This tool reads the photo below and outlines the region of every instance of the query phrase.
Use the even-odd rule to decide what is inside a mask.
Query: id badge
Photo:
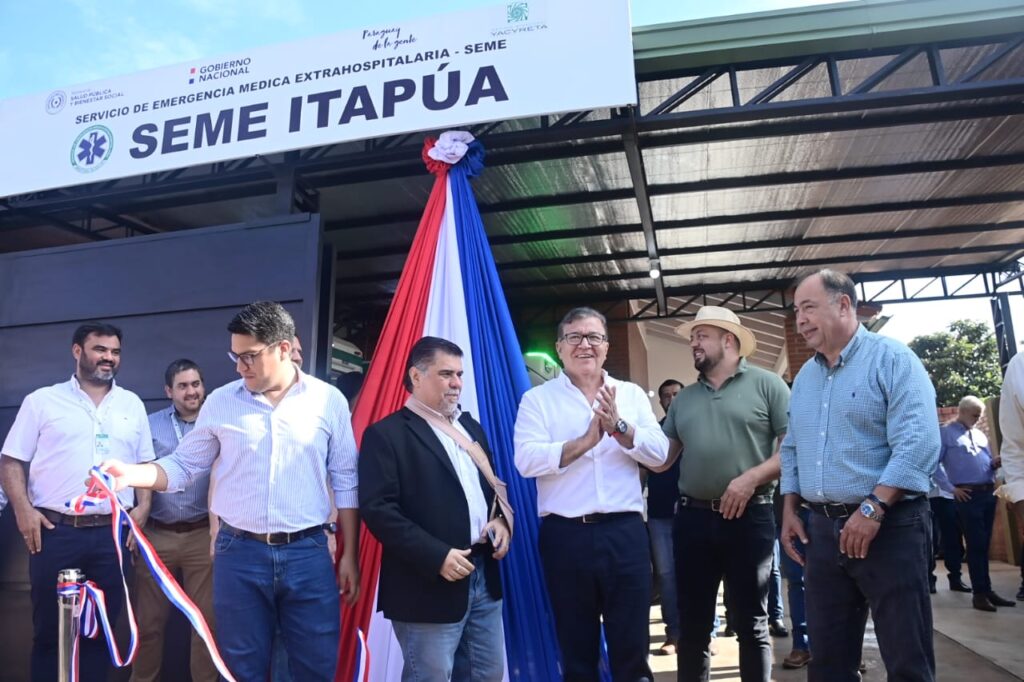
[[[95,434],[95,454],[99,459],[103,459],[109,457],[111,453],[109,435],[105,433],[100,432]]]

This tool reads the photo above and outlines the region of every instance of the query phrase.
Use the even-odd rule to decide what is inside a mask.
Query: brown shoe
[[[996,606],[992,604],[987,594],[973,594],[972,603],[974,609],[987,612],[996,612],[997,610]]]
[[[785,669],[799,669],[807,666],[811,659],[811,655],[808,650],[794,649],[785,658],[782,664]]]
[[[1001,597],[994,592],[989,592],[987,596],[990,603],[997,607],[1015,607],[1017,603]]]
[[[657,655],[668,656],[675,656],[677,652],[676,642],[670,640],[665,641],[657,651]]]

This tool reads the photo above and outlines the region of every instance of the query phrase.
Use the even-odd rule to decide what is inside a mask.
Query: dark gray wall
[[[118,383],[144,398],[149,412],[165,405],[162,373],[171,360],[188,356],[201,365],[208,391],[238,377],[226,354],[230,341],[226,326],[239,307],[254,300],[278,300],[291,311],[304,346],[306,367],[317,367],[318,327],[331,313],[320,310],[322,249],[319,216],[304,214],[256,223],[193,230],[92,244],[0,255],[0,440],[6,436],[24,396],[37,388],[67,380],[73,371],[70,336],[82,321],[98,319],[118,325],[124,333]],[[27,554],[10,517],[0,522],[0,603],[11,593],[27,590]],[[22,660],[26,665],[31,633],[31,613],[25,611],[17,618],[23,625],[14,640],[0,637],[0,679],[19,679]],[[13,516],[9,508],[2,516]]]

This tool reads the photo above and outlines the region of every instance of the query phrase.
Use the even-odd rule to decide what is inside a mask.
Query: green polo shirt
[[[720,498],[733,478],[769,459],[775,451],[775,440],[784,434],[788,425],[789,388],[777,374],[747,364],[746,359],[741,359],[737,372],[716,391],[700,376],[698,382],[684,388],[672,402],[662,426],[666,435],[682,443],[679,489],[681,495],[706,500]],[[771,494],[777,483],[773,481],[758,488],[755,494]]]

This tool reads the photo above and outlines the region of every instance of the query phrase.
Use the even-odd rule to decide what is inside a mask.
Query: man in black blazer
[[[491,515],[495,495],[468,452],[444,428],[450,426],[481,445],[491,461],[482,426],[457,406],[462,386],[462,350],[452,342],[434,337],[423,337],[413,346],[406,364],[405,387],[413,394],[407,406],[369,427],[364,434],[359,458],[360,506],[362,518],[383,548],[377,607],[391,620],[405,660],[402,681],[435,681],[442,680],[499,682],[503,676],[504,647],[501,610],[501,586],[497,561],[508,552],[510,537],[508,526],[500,514]]]

